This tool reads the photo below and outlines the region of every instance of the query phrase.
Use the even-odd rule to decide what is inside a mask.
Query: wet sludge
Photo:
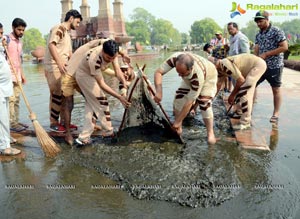
[[[89,168],[93,168],[112,179],[123,189],[137,199],[160,200],[175,202],[185,206],[196,207],[207,207],[219,205],[225,201],[232,198],[239,193],[239,181],[236,175],[234,167],[225,151],[218,152],[215,147],[206,145],[206,132],[201,121],[201,116],[197,115],[191,128],[186,124],[183,136],[187,140],[185,144],[179,144],[174,139],[166,137],[165,129],[161,126],[155,124],[147,123],[137,127],[130,127],[126,128],[121,132],[117,143],[112,145],[100,142],[75,153],[72,159],[75,163]],[[225,124],[229,121],[223,121]],[[185,137],[190,136],[191,139]]]

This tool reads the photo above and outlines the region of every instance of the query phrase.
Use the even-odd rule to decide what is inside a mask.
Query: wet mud
[[[225,201],[232,198],[240,192],[238,186],[240,184],[233,164],[225,152],[214,154],[214,146],[209,146],[205,145],[206,139],[206,134],[201,121],[201,116],[193,119],[193,129],[189,129],[184,134],[187,140],[185,144],[180,144],[169,139],[165,136],[164,129],[158,126],[148,124],[138,127],[132,127],[124,129],[119,137],[117,142],[113,144],[107,141],[100,143],[99,141],[91,146],[83,148],[72,156],[72,161],[81,166],[95,169],[101,173],[116,181],[119,186],[137,199],[160,200],[175,202],[185,206],[196,207],[206,207],[219,205]],[[224,120],[219,126],[228,126],[228,120]],[[185,121],[185,126],[187,126],[192,121]]]
[[[211,207],[220,205],[231,200],[239,200],[240,195],[248,197],[240,201],[248,203],[240,207],[248,211],[253,211],[245,206],[253,206],[249,203],[260,199],[261,192],[265,193],[266,200],[262,200],[261,204],[265,209],[263,215],[273,216],[277,214],[288,215],[295,213],[299,202],[299,188],[289,185],[298,185],[295,179],[286,172],[287,177],[281,177],[285,168],[280,164],[273,165],[281,171],[279,175],[272,173],[277,172],[270,170],[271,157],[267,152],[251,150],[242,150],[237,147],[236,142],[226,140],[231,134],[230,126],[221,97],[217,97],[213,104],[219,107],[214,107],[215,121],[215,129],[220,140],[215,146],[206,145],[206,132],[199,111],[195,118],[186,119],[184,123],[184,130],[183,137],[186,141],[184,146],[164,137],[164,130],[160,127],[149,127],[150,123],[145,126],[128,128],[123,130],[117,142],[103,141],[75,151],[70,158],[71,162],[86,168],[93,169],[115,181],[118,187],[137,199],[167,201],[190,207]],[[268,197],[278,201],[271,204],[267,201]],[[278,209],[279,205],[285,206],[285,210]],[[226,132],[220,132],[220,130],[229,130]]]

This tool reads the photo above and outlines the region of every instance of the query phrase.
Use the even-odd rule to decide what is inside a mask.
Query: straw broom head
[[[25,94],[21,83],[17,79],[17,82],[19,86],[26,106],[30,114],[29,116],[33,124],[35,131],[37,139],[42,148],[44,152],[46,157],[50,157],[52,158],[56,156],[61,150],[59,147],[55,142],[48,134],[44,129],[39,123],[37,120],[36,116],[32,111],[28,100]],[[2,41],[2,44],[5,49],[8,60],[12,69],[13,74],[14,74],[18,79],[16,71],[13,64],[11,60],[7,49],[7,45],[5,41]]]
[[[43,150],[46,157],[52,158],[56,156],[61,150],[59,146],[57,144],[48,134],[44,129],[39,123],[36,118],[36,115],[33,113],[30,114],[30,119],[31,119],[35,130],[37,139]]]

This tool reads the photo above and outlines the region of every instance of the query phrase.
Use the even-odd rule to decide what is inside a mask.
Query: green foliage
[[[130,17],[131,21],[126,23],[127,34],[136,37],[131,41],[134,43],[139,42],[143,45],[149,45],[150,42],[153,45],[160,45],[177,46],[183,44],[200,44],[208,42],[215,37],[215,31],[223,31],[224,37],[229,38],[227,31],[227,25],[222,28],[211,18],[207,18],[194,22],[191,26],[190,35],[183,33],[179,33],[173,26],[171,22],[163,19],[157,19],[151,14],[143,8],[136,8]],[[287,36],[292,36],[288,43],[291,45],[296,43],[300,43],[300,39],[296,39],[296,34],[300,34],[300,19],[295,19],[290,21],[286,21],[282,23],[276,23],[271,21],[272,25],[276,26],[283,30]],[[256,24],[252,19],[246,25],[246,27],[240,29],[249,39],[251,42],[255,42],[255,37],[259,30]]]
[[[177,45],[181,44],[181,37],[179,32],[173,27],[172,23],[166,20],[162,19],[158,19],[153,22],[153,29],[151,35],[151,41],[152,45],[161,45],[165,44],[168,45],[177,44]]]
[[[43,37],[45,41],[46,43],[49,35],[49,33],[43,36]]]
[[[191,27],[191,31],[190,33],[191,39],[191,43],[194,44],[198,44],[203,43],[210,42],[211,39],[215,37],[215,32],[218,31],[222,30],[218,24],[211,18],[206,18],[199,21],[195,21]]]
[[[253,21],[249,21],[246,25],[246,27],[245,28],[241,28],[240,31],[246,35],[251,42],[255,42],[255,37],[259,30],[255,22]]]
[[[38,46],[46,46],[46,41],[43,37],[40,31],[36,28],[31,28],[27,30],[26,29],[23,39],[23,49],[24,53],[31,53],[29,52],[33,50]]]
[[[299,56],[300,54],[300,44],[292,44],[294,45],[289,45],[289,51],[291,56]]]
[[[289,55],[288,60],[293,60],[300,61],[300,55],[296,56],[290,56]]]
[[[154,20],[155,22],[155,17],[147,11],[145,9],[141,8],[135,8],[132,15],[130,15],[131,20],[134,21],[142,21],[147,25],[150,29],[152,24]]]
[[[185,33],[181,33],[181,36],[182,42],[180,43],[184,44],[188,44],[189,42],[189,35]]]
[[[130,22],[126,22],[126,31],[129,36],[134,36],[134,39],[132,41],[133,44],[138,42],[142,45],[149,45],[150,42],[152,46],[153,45],[164,45],[164,44],[168,45],[177,44],[177,45],[181,44],[181,36],[179,32],[173,26],[171,22],[163,19],[157,19],[147,11],[141,8],[136,8],[133,13],[130,17],[132,21]]]
[[[286,21],[281,24],[280,27],[285,33],[287,35],[291,34],[290,44],[296,43],[300,43],[300,39],[295,38],[296,34],[300,34],[300,19],[294,19],[290,21]]]
[[[299,21],[299,19],[294,19],[293,21],[286,21],[282,23],[278,22],[271,22],[273,26],[275,26],[279,28],[285,32],[286,36],[290,34],[293,35],[297,33],[297,29],[299,32],[299,28],[297,28],[297,24],[298,26],[299,24],[300,19]],[[298,22],[296,21],[298,20]],[[296,25],[294,25],[295,23]]]
[[[127,34],[131,36],[134,36],[134,39],[131,41],[134,45],[136,42],[140,42],[142,44],[146,44],[146,42],[150,42],[150,34],[151,32],[147,24],[141,20],[135,20],[137,21],[130,22],[126,22],[126,26]]]

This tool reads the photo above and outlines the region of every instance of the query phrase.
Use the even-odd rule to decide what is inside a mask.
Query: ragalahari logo
[[[236,3],[237,2],[232,2],[232,8],[230,12],[232,12],[230,15],[231,18],[233,18],[238,15],[245,14],[246,12],[247,11],[243,9],[239,6],[241,5]]]

